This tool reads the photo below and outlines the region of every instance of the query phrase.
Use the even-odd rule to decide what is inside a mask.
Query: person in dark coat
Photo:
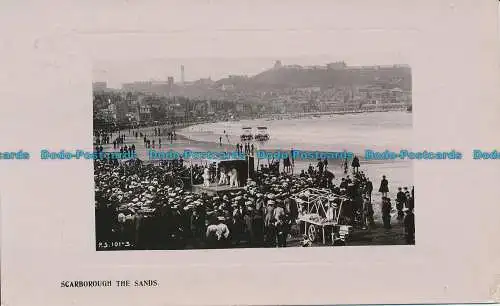
[[[358,173],[359,171],[360,164],[359,159],[357,156],[354,156],[353,160],[351,164],[354,173]]]
[[[389,192],[388,184],[389,184],[387,179],[385,175],[383,175],[382,178],[381,183],[378,191],[382,193],[382,197],[387,197],[387,193]]]
[[[284,221],[282,216],[279,216],[279,217],[276,223],[276,227],[277,245],[279,247],[286,247],[287,232],[286,228],[287,226]]]
[[[382,217],[385,230],[386,229],[391,229],[391,216],[390,214],[392,209],[390,201],[390,199],[386,197],[383,197],[382,200]]]
[[[365,185],[366,183],[365,188],[366,195],[369,197],[370,203],[372,200],[373,185],[372,182],[368,179],[367,179]]]
[[[255,240],[255,238],[253,228],[253,209],[252,207],[248,207],[246,211],[246,214],[245,212],[243,218],[245,225],[244,223],[245,229],[244,227],[245,238],[249,245],[252,245]]]
[[[318,159],[318,161],[317,165],[319,173],[322,174],[324,169],[324,165],[322,160],[320,159]]]
[[[332,188],[333,184],[333,181],[335,177],[334,173],[328,170],[325,170],[325,176],[327,184],[327,188]]]
[[[366,196],[365,195],[364,202],[364,209],[365,215],[364,213],[365,221],[365,225],[369,226],[370,228],[374,228],[375,226],[374,217],[373,219],[374,213],[373,206],[370,199]]]
[[[115,228],[117,224],[116,215],[116,208],[111,202],[107,202],[109,203],[98,205],[95,211],[96,221],[96,241],[99,242],[113,241],[113,228]]]
[[[252,227],[254,236],[254,240],[253,244],[257,246],[261,246],[264,240],[264,217],[263,206],[258,206],[260,207],[256,208],[253,214]]]
[[[396,198],[396,207],[398,214],[398,220],[403,220],[404,216],[404,214],[403,210],[405,205],[407,201],[407,197],[405,193],[403,192],[401,187],[398,187],[398,192]]]
[[[286,199],[285,200],[285,204],[287,208],[287,213],[291,222],[289,223],[293,224],[295,223],[298,217],[299,213],[297,204],[295,200],[290,198]]]
[[[412,211],[414,210],[414,197],[412,196],[408,198],[406,204],[406,208],[407,208]]]
[[[291,159],[287,156],[283,161],[284,169],[286,173],[287,171],[287,174],[290,170],[291,165],[290,160]]]
[[[276,224],[275,226],[276,221],[273,217],[270,221],[270,222],[266,229],[266,235],[265,233],[266,239],[265,237],[267,247],[275,247],[276,245],[276,238],[277,233],[276,228]]]
[[[190,227],[192,235],[194,247],[195,246],[197,247],[200,246],[204,236],[206,232],[205,227],[205,221],[197,210],[194,210],[191,216],[190,217]]]
[[[231,231],[234,244],[237,245],[241,242],[242,238],[244,238],[244,232],[245,224],[244,217],[245,213],[244,208],[240,205],[233,213],[233,221]]]
[[[415,223],[414,214],[412,210],[406,209],[406,215],[404,219],[405,236],[407,244],[411,245],[415,244]]]
[[[344,179],[346,178],[343,178],[341,179],[340,188],[345,189],[347,189],[348,185],[348,182]]]

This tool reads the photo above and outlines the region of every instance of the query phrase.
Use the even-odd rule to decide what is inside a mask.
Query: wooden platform
[[[207,187],[201,184],[199,185],[193,185],[191,190],[195,193],[205,193],[211,195],[222,195],[227,193],[236,192],[240,191],[245,189],[242,187],[231,187],[228,185],[221,185],[211,184],[211,185]]]

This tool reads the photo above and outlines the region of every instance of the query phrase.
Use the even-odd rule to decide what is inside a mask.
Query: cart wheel
[[[315,241],[317,237],[316,238],[317,234],[317,230],[315,226],[314,225],[310,225],[308,228],[308,237],[311,242],[313,242]]]

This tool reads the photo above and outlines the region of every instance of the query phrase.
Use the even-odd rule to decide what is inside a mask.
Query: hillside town
[[[106,82],[98,81],[93,83],[94,103],[94,125],[110,124],[121,125],[150,125],[154,123],[201,121],[209,122],[273,116],[299,116],[303,114],[338,112],[361,112],[411,109],[411,68],[405,65],[351,67],[342,62],[333,63],[322,66],[311,66],[283,65],[277,60],[273,67],[255,76],[232,76],[216,81],[207,78],[191,82],[185,81],[185,67],[181,65],[181,80],[176,83],[173,77],[168,77],[166,81],[140,81],[122,84],[121,88],[109,88]]]

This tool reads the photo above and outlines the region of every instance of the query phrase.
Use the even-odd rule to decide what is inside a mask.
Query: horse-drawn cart
[[[332,244],[338,241],[346,242],[350,233],[352,232],[352,226],[342,224],[343,220],[342,216],[343,210],[348,198],[336,195],[332,192],[325,189],[309,188],[297,194],[293,198],[297,204],[299,212],[299,216],[297,222],[300,227],[311,242],[316,241],[321,236],[322,243],[326,244],[327,240],[330,240]]]

